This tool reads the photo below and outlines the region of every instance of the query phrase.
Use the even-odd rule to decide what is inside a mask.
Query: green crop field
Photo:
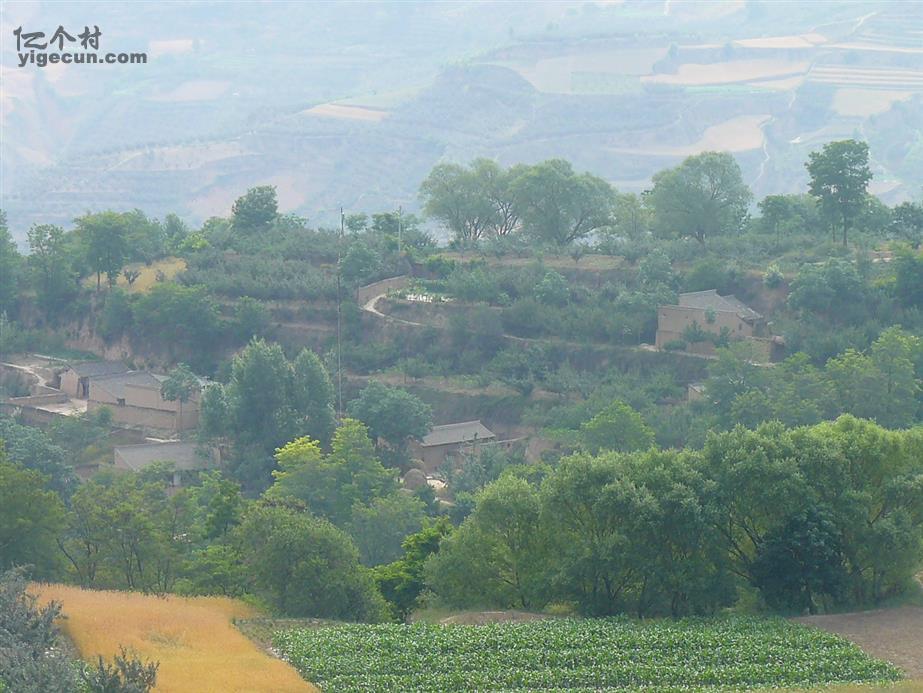
[[[331,693],[342,691],[449,691],[472,690],[632,690],[689,691],[746,690],[764,687],[811,687],[833,683],[885,682],[900,679],[900,672],[890,664],[869,657],[852,644],[827,632],[790,623],[782,619],[730,618],[640,622],[623,619],[551,620],[477,626],[405,625],[351,625],[277,632],[274,644],[305,678]]]

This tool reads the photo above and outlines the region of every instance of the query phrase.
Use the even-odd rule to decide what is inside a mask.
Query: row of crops
[[[275,646],[308,680],[320,685],[326,693],[342,691],[446,691],[479,690],[633,690],[684,691],[747,690],[763,687],[808,687],[831,683],[885,682],[900,678],[900,673],[893,665],[871,658],[849,642],[826,632],[782,620],[737,617],[724,619],[695,619],[638,623],[627,619],[561,619],[480,626],[415,624],[347,625],[276,633]]]

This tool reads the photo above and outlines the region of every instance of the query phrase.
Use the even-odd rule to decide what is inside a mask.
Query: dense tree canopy
[[[740,168],[730,153],[705,152],[688,158],[678,166],[655,174],[648,201],[654,210],[655,230],[663,236],[692,236],[702,244],[710,237],[741,231],[752,195],[742,179]]]
[[[806,165],[810,178],[810,193],[818,199],[825,213],[831,221],[831,225],[838,225],[842,230],[842,243],[846,247],[848,230],[852,227],[856,218],[867,203],[867,187],[872,175],[868,164],[869,150],[867,143],[854,140],[843,140],[825,144],[821,152],[812,152]]]

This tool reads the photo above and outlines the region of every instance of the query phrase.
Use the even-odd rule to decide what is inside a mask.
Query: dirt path
[[[855,643],[871,655],[891,662],[904,670],[910,678],[923,679],[923,607],[905,607],[841,614],[811,616],[792,619],[797,622],[815,626],[840,635]]]

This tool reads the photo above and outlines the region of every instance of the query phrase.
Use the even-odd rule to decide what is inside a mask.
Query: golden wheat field
[[[233,626],[232,619],[255,616],[255,609],[233,599],[213,597],[186,598],[174,596],[159,597],[125,592],[88,590],[59,584],[35,584],[31,590],[44,602],[55,600],[61,603],[64,615],[61,626],[84,659],[93,660],[99,655],[110,659],[121,645],[132,648],[144,658],[160,662],[156,690],[160,693],[279,693],[314,691],[318,690],[304,681],[292,667],[262,651]]]

